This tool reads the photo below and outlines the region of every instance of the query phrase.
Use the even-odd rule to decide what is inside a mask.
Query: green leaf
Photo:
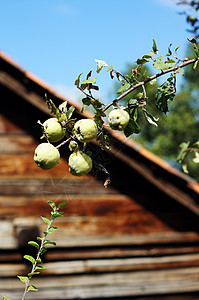
[[[47,201],[48,204],[55,210],[56,210],[56,206],[54,202],[52,201]]]
[[[96,78],[92,78],[90,79],[84,80],[81,82],[81,86],[88,85],[89,84],[96,83],[97,76]]]
[[[67,112],[66,113],[66,118],[69,120],[70,119],[72,115],[75,110],[75,107],[71,105]]]
[[[22,282],[26,284],[28,282],[29,278],[26,276],[17,276],[20,280]]]
[[[113,69],[114,68],[113,64],[112,66],[109,66],[107,70],[107,72]]]
[[[196,69],[198,64],[198,60],[196,60],[196,62],[194,64],[193,69],[195,70]]]
[[[108,67],[107,63],[104,61],[99,60],[95,59],[95,60],[97,63],[97,71],[95,72],[99,73],[103,67]]]
[[[155,39],[153,39],[153,44],[152,48],[154,53],[157,54],[158,53],[158,49],[157,44]]]
[[[57,212],[51,212],[52,216],[51,219],[54,220],[56,218],[63,217],[61,213]]]
[[[169,44],[168,51],[166,55],[167,56],[171,56],[172,54],[171,48],[172,44]]]
[[[134,133],[138,134],[139,132],[140,134],[141,129],[136,121],[134,121],[131,117],[129,121],[129,122],[126,128],[124,129],[124,133],[126,137],[128,137]]]
[[[41,273],[39,272],[31,272],[33,273],[28,273],[28,276],[31,277],[35,275],[37,275]]]
[[[4,296],[3,295],[3,300],[10,300],[10,299]]]
[[[69,204],[68,202],[63,202],[59,204],[58,207],[59,208],[60,208]]]
[[[105,134],[102,132],[101,131],[98,135],[98,138],[100,146],[102,150],[106,149],[110,150],[111,148],[111,144],[109,136]]]
[[[170,58],[170,60],[169,58],[166,62],[168,63],[175,64],[175,60]]]
[[[41,219],[48,225],[51,223],[51,222],[52,221],[47,218],[41,216]]]
[[[182,163],[185,159],[188,154],[189,150],[188,152],[188,148],[190,144],[190,142],[184,142],[180,144],[180,147],[181,149],[178,155],[177,160],[179,163]]]
[[[153,64],[154,67],[159,70],[166,70],[170,68],[171,66],[171,64],[166,62],[162,61],[162,55],[158,57],[158,58]]]
[[[178,48],[179,50],[180,45],[179,45],[175,48],[175,52],[177,52]]]
[[[23,257],[27,260],[34,264],[35,262],[35,258],[29,255],[24,255]]]
[[[91,101],[92,106],[96,109],[94,110],[98,110],[96,111],[99,112],[99,110],[102,106],[103,104],[100,100],[99,98],[96,99]]]
[[[43,244],[44,245],[49,244],[56,245],[56,243],[52,241],[46,240],[45,240]]]
[[[28,291],[38,291],[38,290],[35,286],[31,285],[29,286],[28,287]]]
[[[35,270],[39,269],[38,270],[42,269],[46,269],[46,267],[42,266],[37,266],[36,265]]]
[[[192,40],[188,39],[187,38],[188,41],[194,44],[197,44],[197,42],[195,38],[190,39]]]
[[[76,84],[77,88],[80,88],[80,78],[83,73],[80,73],[75,81],[75,86]]]
[[[128,82],[126,82],[122,85],[121,86],[116,92],[117,94],[121,94],[128,90],[131,86]]]
[[[181,75],[184,75],[184,69],[180,68],[177,68],[179,69],[175,72]]]
[[[157,127],[158,127],[158,124],[156,123],[159,119],[154,117],[154,116],[147,112],[146,109],[142,108],[143,111],[146,119],[149,123]]]
[[[33,241],[29,241],[28,244],[37,248],[38,250],[39,248],[39,244],[37,242]]]
[[[130,99],[128,102],[128,106],[129,108],[133,107],[133,108],[138,106],[139,104],[138,100],[136,99]]]
[[[143,57],[146,58],[151,58],[154,54],[153,50],[152,52],[151,50],[150,52],[144,55]]]
[[[86,97],[82,99],[82,103],[87,106],[89,106],[91,103],[91,99],[87,97]]]
[[[48,108],[52,114],[56,115],[57,111],[57,107],[56,106],[52,100],[47,98],[47,95],[45,94],[46,99],[46,103],[48,107]]]
[[[60,112],[64,114],[67,112],[67,101],[65,101],[58,106],[60,107],[58,107]]]
[[[169,101],[171,101],[174,99],[175,95],[175,88],[174,83],[170,82],[166,82],[159,87],[158,87],[157,91],[155,95],[156,101],[156,106],[158,109],[166,114],[168,111],[168,107]]]
[[[42,255],[47,252],[47,248],[44,246],[43,246],[40,253]]]
[[[58,230],[58,228],[54,226],[52,226],[48,229],[51,230]]]
[[[51,232],[44,230],[43,229],[43,233],[46,235],[51,234]]]
[[[146,58],[144,57],[140,58],[142,59],[138,59],[135,61],[138,65],[142,65],[150,61]]]
[[[88,73],[86,77],[86,79],[89,79],[90,78],[92,73],[92,68]]]

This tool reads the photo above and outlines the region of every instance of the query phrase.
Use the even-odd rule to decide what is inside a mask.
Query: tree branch
[[[133,91],[141,86],[143,86],[147,83],[164,75],[171,72],[175,71],[180,68],[182,68],[190,64],[192,64],[196,62],[199,58],[195,58],[186,61],[172,68],[170,68],[166,70],[164,70],[150,77],[149,77],[143,81],[136,84],[130,88],[125,92],[121,95],[119,96],[107,105],[104,107],[104,111],[105,111],[110,107],[116,103],[118,101],[119,101]]]

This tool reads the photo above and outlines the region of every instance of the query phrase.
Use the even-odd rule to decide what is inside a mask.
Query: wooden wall
[[[66,161],[62,158],[59,165],[52,170],[46,171],[39,169],[33,161],[33,153],[38,141],[26,126],[22,127],[23,117],[19,121],[16,117],[10,118],[13,113],[0,114],[0,270],[0,293],[14,300],[20,299],[23,287],[15,275],[25,275],[29,269],[22,257],[26,250],[27,241],[36,237],[45,227],[39,216],[49,216],[50,209],[46,201],[51,200],[58,202],[67,200],[69,204],[64,210],[64,217],[55,221],[55,225],[60,229],[50,237],[57,243],[57,247],[50,247],[45,256],[46,270],[42,271],[42,275],[32,280],[39,289],[39,293],[30,293],[26,299],[150,299],[197,299],[199,295],[199,250],[198,217],[151,185],[135,171],[112,156],[103,153],[106,164],[111,170],[113,182],[112,186],[106,190],[103,186],[103,181],[94,177],[95,173],[78,178],[70,175]]]

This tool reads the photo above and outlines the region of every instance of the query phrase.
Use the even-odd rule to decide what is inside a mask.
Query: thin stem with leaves
[[[18,276],[19,279],[24,283],[25,283],[25,288],[23,293],[22,300],[24,300],[26,296],[29,291],[37,291],[38,289],[34,285],[30,285],[30,282],[33,276],[36,275],[40,274],[40,271],[36,271],[38,270],[45,269],[44,265],[43,267],[41,257],[47,250],[46,246],[47,244],[56,245],[56,243],[47,239],[47,236],[52,233],[52,231],[57,229],[57,227],[52,226],[53,221],[57,218],[62,217],[63,212],[60,212],[59,209],[64,206],[68,204],[67,202],[60,203],[57,208],[56,204],[52,201],[47,201],[53,210],[51,212],[51,218],[49,219],[45,217],[41,217],[43,221],[47,224],[47,228],[43,231],[44,235],[41,239],[41,236],[36,239],[40,241],[40,246],[37,242],[33,241],[29,241],[28,244],[33,246],[37,248],[37,253],[36,258],[33,257],[29,255],[25,255],[24,258],[32,263],[32,268],[30,274],[29,272],[27,276]]]

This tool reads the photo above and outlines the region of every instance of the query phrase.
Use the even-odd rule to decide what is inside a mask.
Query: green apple
[[[128,112],[121,108],[117,108],[119,109],[114,109],[109,113],[108,120],[110,127],[115,130],[123,131],[125,129],[129,122],[130,117],[129,116]]]
[[[64,133],[63,128],[60,123],[59,123],[57,118],[50,118],[44,122],[43,125],[44,133],[46,136],[49,142],[57,142],[63,138],[64,137]]]
[[[72,175],[77,176],[81,176],[86,174],[90,172],[92,168],[92,159],[86,154],[81,151],[74,151],[69,157],[69,162],[68,160],[69,166],[69,170]]]
[[[96,123],[91,119],[81,119],[75,123],[74,128],[75,134],[77,138],[80,142],[86,143],[92,141],[97,135],[98,129]]]
[[[43,143],[39,145],[38,145],[34,153],[34,160],[35,162],[38,166],[39,167],[45,170],[48,170],[54,168],[59,162],[60,156],[59,152],[56,147],[49,143]]]

